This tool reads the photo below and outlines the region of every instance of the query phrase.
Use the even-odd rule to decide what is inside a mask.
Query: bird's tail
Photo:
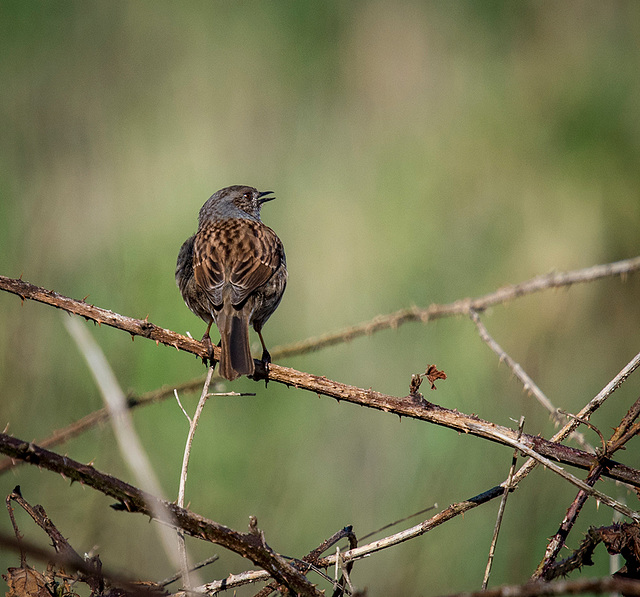
[[[242,375],[252,375],[254,371],[254,362],[250,352],[249,333],[249,323],[248,318],[242,311],[229,313],[223,308],[217,315],[216,321],[221,337],[221,348],[220,373],[222,377],[231,381]]]

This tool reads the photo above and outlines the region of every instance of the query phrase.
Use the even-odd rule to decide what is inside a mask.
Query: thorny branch
[[[468,315],[473,311],[482,312],[492,306],[505,303],[530,294],[550,289],[588,282],[607,277],[623,276],[640,271],[640,256],[631,259],[565,272],[556,272],[538,276],[518,284],[505,286],[495,291],[476,298],[464,298],[448,304],[433,304],[426,308],[418,307],[403,309],[387,315],[380,316],[348,328],[273,350],[272,357],[277,358],[303,354],[333,345],[345,342],[389,328],[395,329],[405,323],[418,321],[424,323],[446,317]]]
[[[309,391],[316,395],[322,395],[375,409],[425,421],[506,445],[512,445],[509,440],[516,440],[517,432],[512,429],[485,421],[475,416],[444,408],[413,396],[397,397],[337,382],[321,376],[306,373],[271,363],[269,370],[269,380]],[[29,298],[46,297],[52,300],[51,304],[93,320],[127,331],[132,334],[138,333],[157,342],[163,342],[206,358],[206,349],[202,343],[154,325],[149,322],[130,318],[71,299],[17,280],[13,280],[14,286],[21,288],[20,292],[14,287],[15,294],[25,293]],[[583,451],[549,441],[537,436],[523,434],[521,438],[522,443],[542,456],[559,462],[588,470],[598,461],[594,456]],[[640,472],[624,465],[613,462],[606,473],[610,478],[640,487]],[[624,378],[618,381],[618,385],[640,365],[640,353],[630,363]],[[260,370],[264,364],[256,359],[256,369]],[[4,280],[0,276],[0,288]]]
[[[459,593],[447,597],[535,597],[569,595],[590,593],[597,594],[609,593],[613,594],[618,593],[627,596],[640,596],[640,581],[612,577],[586,579],[574,581],[540,582],[532,582],[522,585],[501,586],[484,591]]]
[[[640,582],[640,524],[615,524],[614,525],[596,528],[590,528],[577,550],[568,557],[545,570],[544,580],[549,581],[561,576],[565,576],[574,570],[582,567],[593,565],[592,557],[595,549],[599,543],[603,543],[609,554],[614,555],[621,554],[625,560],[625,564],[621,570],[617,572],[614,576],[634,579]]]
[[[536,437],[523,436],[519,443],[513,430],[431,404],[412,395],[400,398],[364,390],[272,364],[268,379],[320,394],[377,409],[427,421],[519,448],[531,456],[547,458],[587,469],[598,465],[599,457]],[[509,286],[475,299],[464,299],[448,305],[432,305],[426,309],[413,308],[397,312],[322,338],[271,351],[275,358],[306,352],[390,327],[396,327],[408,321],[429,321],[442,317],[480,312],[493,305],[503,303],[534,292],[615,275],[624,275],[640,270],[640,257],[565,273],[541,276],[515,286]],[[132,319],[58,294],[24,282],[0,276],[0,288],[29,299],[44,302],[98,323],[112,326],[156,341],[204,357],[208,356],[206,348],[199,342],[154,325],[145,320]],[[186,531],[228,547],[240,537],[252,536],[261,538],[259,545],[242,545],[238,552],[270,571],[276,581],[304,594],[320,594],[307,580],[267,546],[261,533],[242,534],[192,514],[200,522],[193,528],[184,528],[182,518],[177,518],[177,524]],[[502,494],[505,489],[501,486],[465,502],[455,505],[418,526],[425,532],[452,516]],[[339,556],[342,562],[348,562],[416,535],[413,528],[360,548],[352,549]],[[0,435],[0,449],[12,456],[41,464],[42,451],[36,446],[15,440],[19,445],[5,451],[4,439],[10,436]],[[609,476],[638,487],[640,482],[639,471],[608,461],[609,470],[603,471]],[[117,497],[127,509],[151,515],[144,502],[130,497]],[[640,354],[617,377],[614,387],[605,390],[610,393],[640,365]],[[616,439],[622,445],[634,433],[638,433],[637,424]],[[319,567],[328,566],[337,561],[338,555],[321,558],[317,563]],[[514,486],[531,469],[524,466],[514,478]],[[133,493],[141,491],[129,486]],[[116,479],[117,484],[127,485]]]
[[[473,308],[470,312],[470,317],[475,324],[480,337],[491,349],[499,358],[499,361],[505,363],[522,384],[525,392],[532,394],[545,409],[547,409],[554,421],[558,424],[563,424],[565,419],[537,385],[518,363],[513,360],[491,336],[481,320],[477,312]],[[591,449],[582,435],[575,430],[571,435],[583,449],[587,450]]]
[[[589,492],[581,489],[570,506],[558,530],[549,542],[543,559],[533,576],[534,579],[541,579],[550,580],[553,576],[552,567],[570,532],[573,527],[582,508],[589,496]],[[638,424],[634,425],[634,421],[640,414],[640,399],[639,397],[629,410],[619,425],[615,430],[611,438],[606,444],[598,462],[590,471],[585,482],[589,487],[593,487],[606,468],[608,461],[614,452],[624,447],[625,443],[640,431]]]
[[[615,276],[624,277],[640,270],[640,256],[630,259],[571,271],[542,275],[516,285],[507,286],[480,297],[463,299],[447,304],[438,305],[434,304],[425,309],[416,307],[402,310],[326,335],[281,347],[275,347],[270,353],[275,361],[286,356],[303,354],[390,328],[396,328],[403,323],[417,321],[425,323],[447,316],[468,315],[477,320],[477,314],[491,306],[504,303],[535,292]],[[161,328],[144,320],[132,319],[58,294],[17,279],[0,276],[0,289],[16,294],[22,298],[42,302],[81,316],[100,324],[104,323],[131,333],[133,339],[137,334],[197,355],[201,357],[206,356],[206,351],[200,342]],[[108,419],[107,409],[101,409],[86,416],[38,443],[43,447],[52,447],[78,435]],[[129,395],[128,400],[130,408],[165,399],[173,394],[174,387],[148,392],[138,397]],[[201,387],[204,381],[204,375],[175,387],[179,393],[195,391]],[[16,463],[6,459],[0,463],[0,474],[13,467]],[[544,395],[540,392],[539,400],[545,401]],[[526,390],[528,383],[526,379],[522,379]],[[535,392],[534,387],[529,385],[529,389]]]
[[[61,474],[67,478],[89,486],[118,501],[117,508],[139,513],[152,517],[159,507],[169,512],[179,528],[191,536],[218,544],[241,555],[267,571],[276,581],[303,595],[321,596],[318,590],[295,568],[277,556],[265,542],[262,534],[253,532],[242,533],[210,520],[151,495],[112,476],[100,472],[90,465],[86,465],[7,435],[0,433],[0,451],[14,458],[19,458],[33,464]]]

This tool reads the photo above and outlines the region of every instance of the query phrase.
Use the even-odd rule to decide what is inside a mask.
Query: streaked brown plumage
[[[209,324],[202,341],[208,341],[211,324],[215,322],[220,332],[222,353],[220,363],[220,374],[228,380],[254,373],[254,363],[250,352],[248,324],[252,324],[260,338],[263,349],[262,360],[269,364],[270,358],[262,336],[262,327],[280,303],[287,281],[286,259],[283,245],[273,230],[260,221],[261,205],[274,197],[265,197],[272,192],[259,192],[253,187],[233,186],[222,189],[213,195],[200,210],[198,231],[183,244],[179,253],[175,275],[177,284],[189,309]]]

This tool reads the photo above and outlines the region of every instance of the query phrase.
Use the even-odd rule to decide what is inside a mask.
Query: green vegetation
[[[200,338],[206,326],[185,308],[173,279],[178,248],[195,229],[198,210],[211,193],[226,185],[245,184],[276,191],[262,216],[286,244],[290,279],[283,301],[263,332],[270,348],[332,331],[402,308],[479,295],[548,271],[574,269],[640,254],[640,4],[633,2],[242,2],[42,2],[10,0],[0,5],[0,272],[132,316]],[[239,380],[226,389],[258,392],[255,398],[214,398],[207,405],[194,445],[187,495],[191,510],[243,531],[254,514],[272,546],[283,554],[301,556],[348,523],[359,536],[436,502],[442,507],[477,494],[506,479],[513,450],[449,431],[280,387]],[[540,294],[493,310],[483,320],[492,334],[556,405],[575,413],[639,351],[640,275]],[[470,320],[448,319],[427,325],[413,324],[283,362],[287,366],[395,395],[406,395],[411,377],[433,362],[449,376],[428,399],[509,426],[526,414],[525,431],[550,437],[554,424],[478,337]],[[99,394],[57,311],[0,292],[0,425],[24,440],[40,439],[101,406]],[[20,484],[28,501],[41,504],[79,553],[96,547],[106,567],[156,581],[173,573],[146,519],[112,511],[106,498],[29,466],[0,476],[1,497]],[[353,580],[371,595],[432,595],[480,588],[498,503],[476,510],[417,539],[354,565]],[[536,470],[509,500],[490,584],[522,582],[534,571],[576,490],[547,471]],[[140,393],[200,376],[205,370],[193,357],[111,329],[90,327],[124,388]],[[134,421],[170,499],[176,496],[187,423],[174,400],[137,410]],[[107,425],[58,449],[131,482]],[[593,421],[606,437],[639,393],[633,377]],[[222,558],[206,570],[208,580],[247,569],[247,563],[215,547],[189,542],[195,560],[218,552]],[[569,544],[577,548],[580,530],[612,522],[610,510],[590,503]],[[637,498],[606,481],[607,492],[637,508]],[[21,530],[32,540],[47,540],[20,515]],[[607,574],[604,549],[595,566],[584,574]],[[16,554],[1,553],[0,569],[18,565]],[[640,467],[638,449],[620,455],[628,465]],[[192,413],[197,397],[183,395],[183,404]],[[9,517],[0,515],[0,530],[10,531]]]

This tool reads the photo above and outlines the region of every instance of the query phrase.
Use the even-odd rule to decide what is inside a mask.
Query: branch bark
[[[301,595],[321,597],[322,593],[302,574],[269,547],[260,533],[241,533],[145,492],[114,477],[100,472],[90,465],[86,465],[5,434],[0,434],[0,451],[13,458],[18,458],[30,463],[61,474],[65,477],[89,486],[118,501],[121,509],[144,514],[151,517],[160,509],[170,512],[178,527],[189,535],[218,544],[248,559],[268,572],[275,580]]]
[[[421,420],[509,446],[517,439],[517,431],[481,419],[473,415],[468,415],[430,403],[418,395],[396,397],[334,381],[325,377],[302,372],[271,363],[268,376],[269,380],[308,391],[320,396],[326,396],[375,409]],[[22,297],[48,304],[93,321],[153,340],[158,344],[162,343],[204,358],[208,356],[207,348],[201,342],[160,327],[146,320],[135,319],[70,298],[23,281],[0,276],[0,288]],[[586,470],[597,464],[597,457],[584,451],[547,440],[538,436],[522,434],[520,442],[544,457]],[[640,471],[612,461],[611,466],[604,475],[640,488]],[[630,363],[615,383],[619,386],[640,364],[640,353]],[[261,361],[255,360],[256,371],[261,371],[263,366]],[[522,289],[518,291],[509,291],[508,295],[518,295],[524,293]],[[214,358],[219,357],[219,348],[214,346]],[[610,264],[605,271],[619,271]],[[538,288],[540,284],[530,283],[531,288]],[[567,278],[576,281],[577,276]],[[477,310],[477,304],[469,307]],[[561,276],[560,280],[568,279]]]

